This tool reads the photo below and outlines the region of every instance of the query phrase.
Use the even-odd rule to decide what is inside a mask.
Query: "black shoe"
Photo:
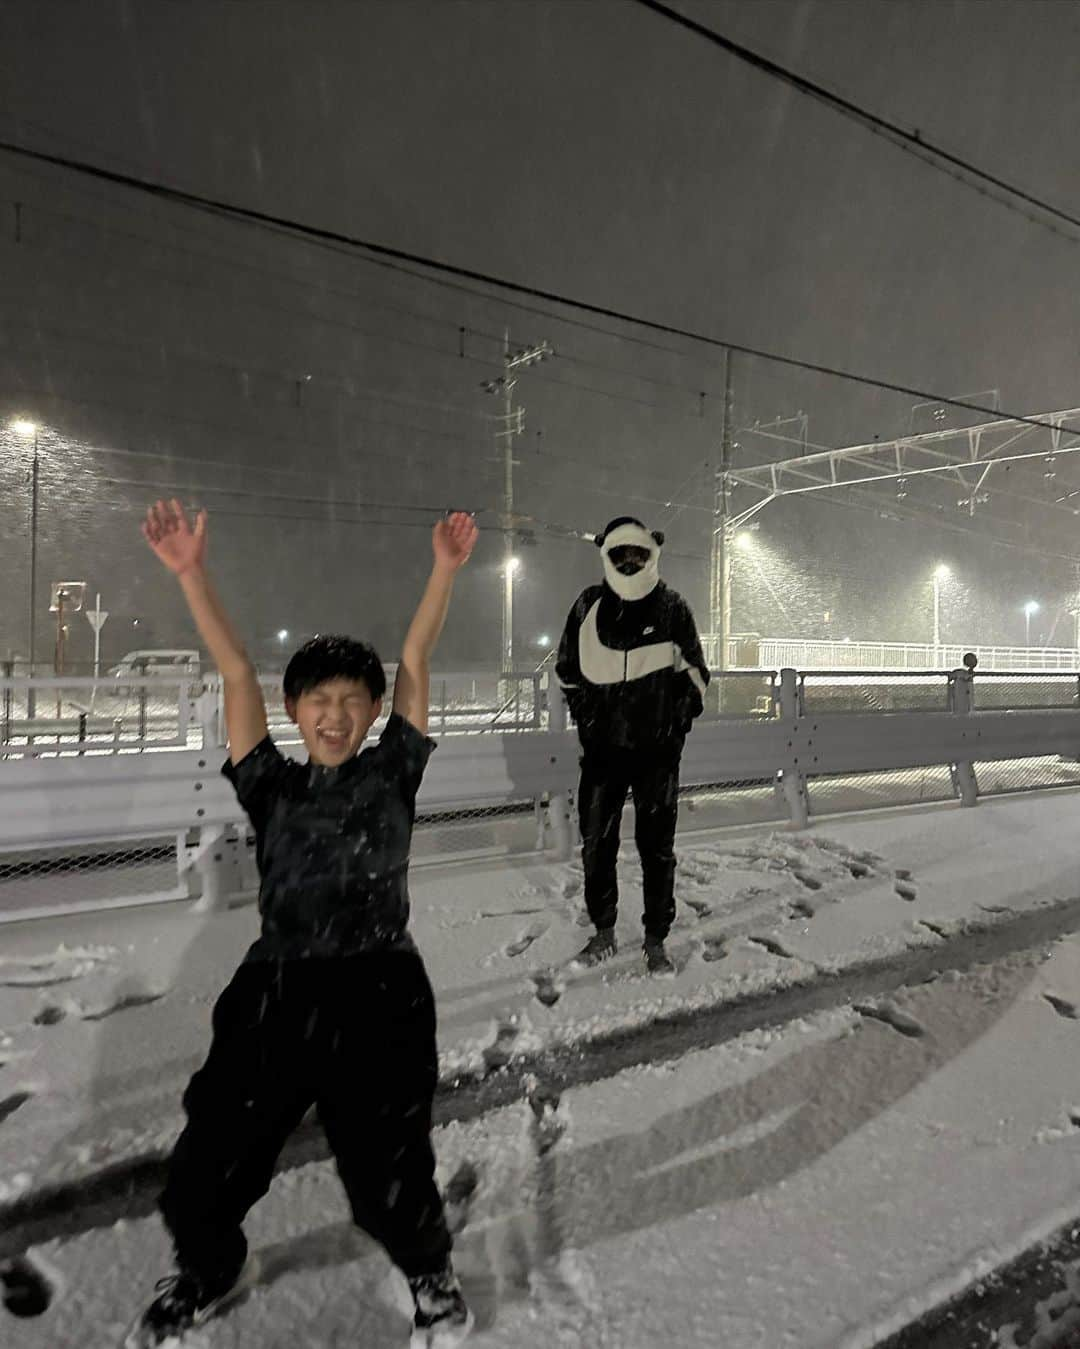
[[[188,1330],[205,1322],[243,1295],[256,1282],[257,1270],[254,1258],[249,1257],[235,1278],[230,1283],[208,1286],[193,1273],[184,1270],[159,1280],[155,1286],[158,1296],[141,1316],[124,1341],[125,1349],[152,1349],[182,1335]]]
[[[646,937],[643,948],[643,954],[648,973],[655,976],[673,976],[676,972],[676,968],[666,952],[663,940]]]
[[[576,967],[586,968],[594,966],[616,954],[617,950],[617,945],[614,928],[607,928],[598,930],[574,959],[572,963]]]
[[[453,1349],[465,1339],[472,1327],[474,1319],[464,1300],[458,1280],[449,1262],[443,1270],[433,1274],[412,1277],[408,1280],[415,1304],[414,1326],[410,1349]]]

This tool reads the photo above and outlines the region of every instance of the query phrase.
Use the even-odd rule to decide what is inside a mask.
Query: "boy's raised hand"
[[[478,537],[478,528],[472,516],[465,512],[454,512],[449,517],[438,522],[433,530],[433,547],[436,563],[454,572],[467,562]]]
[[[178,576],[204,564],[207,540],[207,516],[205,510],[199,512],[192,527],[180,502],[176,498],[167,503],[160,499],[147,510],[146,518],[141,527],[144,536],[155,554],[168,569]]]

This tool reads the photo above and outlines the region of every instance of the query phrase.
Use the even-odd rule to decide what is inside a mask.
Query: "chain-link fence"
[[[956,798],[950,767],[942,765],[854,774],[811,775],[806,782],[811,817],[863,810],[946,802]]]
[[[948,707],[949,677],[944,673],[894,671],[877,673],[841,671],[814,671],[799,674],[799,694],[800,710],[803,715],[814,716],[836,713],[876,712],[945,711]]]
[[[974,765],[980,795],[999,795],[1005,793],[1036,790],[1057,787],[1080,787],[1080,761],[1056,755],[999,761],[983,761]]]
[[[714,670],[710,672],[710,682],[705,691],[703,717],[707,720],[737,718],[768,719],[778,714],[778,674],[775,670],[755,669],[740,671],[728,671]]]
[[[1080,708],[1080,677],[1075,673],[1049,674],[1028,674],[1021,672],[977,673],[972,681],[974,710],[1045,709]]]
[[[0,915],[29,914],[53,907],[75,908],[104,907],[125,902],[133,897],[176,892],[178,886],[177,835],[61,848],[38,849],[0,854]]]

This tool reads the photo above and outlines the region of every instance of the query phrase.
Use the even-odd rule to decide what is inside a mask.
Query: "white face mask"
[[[603,567],[606,581],[619,597],[628,601],[642,600],[654,590],[659,581],[658,568],[660,549],[652,535],[641,526],[634,524],[623,524],[614,529],[604,539],[602,546]],[[647,550],[650,557],[641,570],[629,576],[619,572],[610,559],[611,550],[629,545]]]

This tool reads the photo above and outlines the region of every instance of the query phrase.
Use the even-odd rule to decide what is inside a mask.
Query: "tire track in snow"
[[[846,1004],[879,1002],[904,986],[925,983],[947,970],[962,971],[1011,956],[1038,965],[1048,958],[1048,943],[1080,929],[1080,896],[966,931],[930,945],[856,962],[840,970],[815,968],[803,979],[780,987],[716,1000],[712,1005],[674,1008],[644,1025],[603,1029],[590,1041],[569,1046],[514,1052],[519,1027],[508,1017],[483,1077],[443,1080],[436,1096],[433,1123],[465,1122],[526,1097],[528,1081],[536,1077],[556,1092],[606,1078],[629,1067],[674,1060],[691,1051],[724,1043],[752,1030],[779,1028],[791,1021]],[[83,1179],[30,1192],[0,1206],[0,1261],[20,1255],[30,1246],[152,1213],[165,1173],[166,1154],[155,1151],[114,1165]],[[322,1130],[311,1120],[298,1129],[279,1160],[278,1171],[329,1158]]]

